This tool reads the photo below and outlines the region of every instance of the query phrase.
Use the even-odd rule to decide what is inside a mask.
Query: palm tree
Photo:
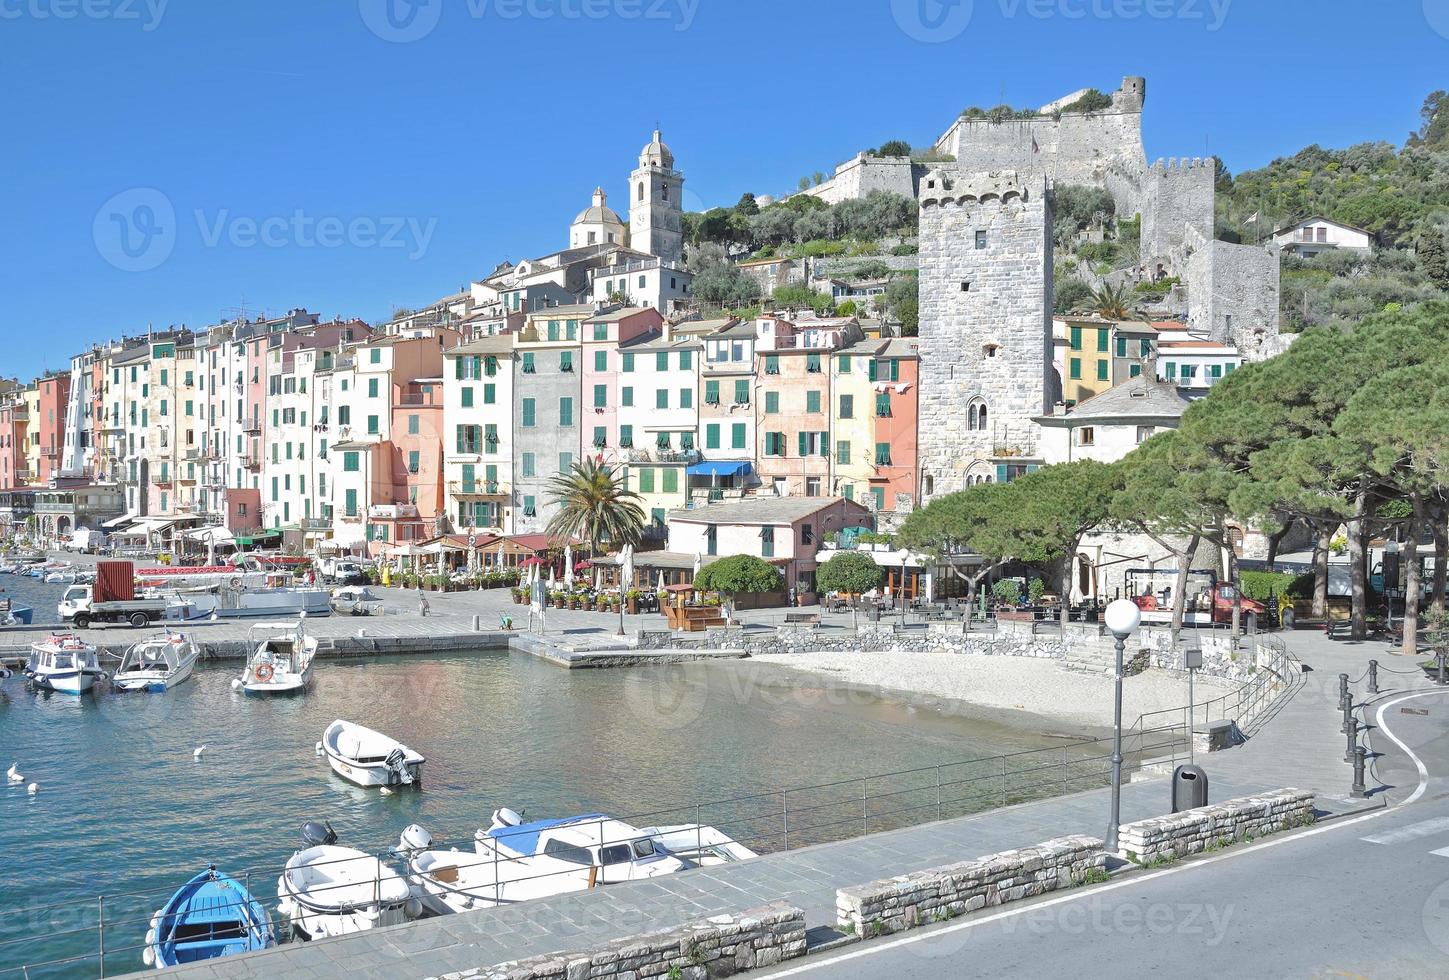
[[[1131,306],[1131,297],[1125,285],[1120,283],[1105,283],[1100,287],[1092,290],[1090,300],[1091,310],[1102,318],[1119,321],[1129,319],[1134,312]]]
[[[551,537],[566,540],[580,538],[589,541],[592,557],[596,557],[603,543],[618,547],[638,543],[642,536],[646,520],[644,512],[637,502],[643,498],[626,488],[624,480],[616,476],[614,469],[591,458],[587,458],[575,464],[570,472],[560,474],[550,481],[548,489],[559,509],[549,521],[545,530]]]

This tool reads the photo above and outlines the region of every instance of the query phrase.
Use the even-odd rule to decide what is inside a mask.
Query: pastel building
[[[644,368],[653,371],[653,365],[635,349],[641,342],[657,336],[663,321],[658,311],[651,307],[620,307],[601,312],[582,321],[579,375],[583,399],[580,452],[616,465],[627,463],[632,453],[643,448],[642,427],[636,432],[633,417],[642,407],[656,404],[651,384],[645,382]],[[625,413],[631,416],[631,423],[621,423]]]
[[[542,532],[553,512],[549,484],[556,477],[570,472],[582,452],[584,419],[582,409],[580,324],[599,312],[591,305],[572,305],[531,312],[514,343],[514,464],[516,492],[522,502],[514,522],[514,532]]]
[[[758,401],[756,405],[756,459],[761,482],[774,488],[776,495],[825,497],[832,481],[831,436],[833,407],[831,377],[827,369],[829,349],[792,345],[794,330],[789,323],[766,318],[758,321],[757,364]]]
[[[702,451],[707,459],[751,460],[755,458],[755,414],[753,405],[755,381],[755,329],[753,323],[736,323],[704,338],[704,359],[700,378],[701,390],[699,423],[702,434]]]
[[[520,511],[526,509],[524,500],[516,494],[515,477],[514,401],[516,380],[513,335],[505,334],[486,337],[444,352],[442,445],[447,507],[456,528],[509,533]],[[537,513],[536,499],[527,502]]]
[[[870,465],[873,469],[868,480],[869,505],[872,510],[902,517],[913,510],[918,499],[917,477],[918,469],[919,350],[916,338],[895,338],[885,342],[867,366],[867,379],[874,389],[871,407],[874,423]]]

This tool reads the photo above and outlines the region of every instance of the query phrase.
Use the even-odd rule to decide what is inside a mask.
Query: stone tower
[[[668,262],[681,263],[683,251],[682,216],[682,196],[683,174],[674,169],[674,155],[663,142],[659,130],[654,130],[652,141],[643,148],[638,167],[631,176],[630,199],[630,243],[632,248],[655,255]]]
[[[1058,387],[1052,356],[1052,216],[1045,177],[1008,171],[969,174],[948,166],[930,170],[920,183],[920,310],[919,333],[921,373],[919,427],[922,501],[958,490],[969,484],[1013,478],[1039,462],[1037,417],[1049,413]]]

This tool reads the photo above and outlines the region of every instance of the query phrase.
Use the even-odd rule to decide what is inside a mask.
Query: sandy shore
[[[1025,713],[1038,719],[1035,726],[1044,731],[1097,730],[1111,727],[1113,715],[1113,682],[1110,674],[1092,674],[1066,670],[1054,660],[936,653],[876,652],[765,654],[752,657],[747,663],[774,665],[847,684],[906,695],[912,703],[953,702],[984,709],[982,715]],[[1157,669],[1124,680],[1124,721],[1130,725],[1142,713],[1180,707],[1187,703],[1186,679]],[[1200,703],[1234,689],[1232,684],[1199,677],[1195,686],[1195,700]]]

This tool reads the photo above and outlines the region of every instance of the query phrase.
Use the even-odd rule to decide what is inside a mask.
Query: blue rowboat
[[[243,885],[212,866],[192,879],[174,894],[166,906],[153,916],[143,955],[143,962],[158,969],[268,948],[276,944],[272,928],[264,908]]]

